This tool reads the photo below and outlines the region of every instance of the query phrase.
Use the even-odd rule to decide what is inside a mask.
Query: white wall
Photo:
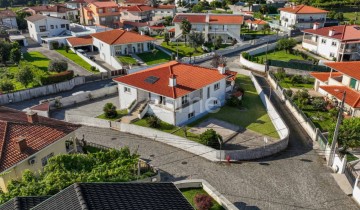
[[[119,95],[120,105],[120,109],[127,109],[131,104],[134,100],[137,100],[137,89],[129,86],[124,85],[119,83],[118,86]],[[130,92],[125,92],[125,87],[130,88]]]
[[[8,18],[3,18],[0,20],[2,24],[12,28],[18,28],[17,22],[15,17],[6,17]]]
[[[66,24],[68,25],[70,24],[69,20],[67,20],[56,18],[48,17],[47,15],[46,19],[42,19],[34,22],[27,21],[28,25],[29,34],[31,38],[39,43],[41,43],[41,37],[52,37],[57,36],[61,33],[66,30]],[[46,26],[46,31],[44,32],[40,32],[39,26]],[[64,29],[60,25],[65,25]]]

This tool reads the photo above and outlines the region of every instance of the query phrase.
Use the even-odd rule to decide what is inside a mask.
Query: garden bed
[[[180,189],[180,190],[184,196],[192,206],[196,209],[194,201],[195,196],[198,194],[202,194],[209,195],[201,188],[190,188],[186,189]],[[212,198],[213,204],[213,206],[209,209],[212,210],[224,210],[224,208],[213,199]]]

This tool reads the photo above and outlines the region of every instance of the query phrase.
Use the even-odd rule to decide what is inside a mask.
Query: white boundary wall
[[[74,52],[85,61],[91,65],[92,66],[97,67],[95,68],[99,69],[100,72],[108,72],[107,70],[93,61],[86,57],[80,53],[76,51]]]

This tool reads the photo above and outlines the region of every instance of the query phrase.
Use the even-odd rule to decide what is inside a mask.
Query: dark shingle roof
[[[50,196],[37,196],[32,197],[16,197],[12,199],[0,206],[0,210],[29,210],[37,205],[42,202],[49,198]]]
[[[34,208],[34,210],[78,210],[83,209],[96,210],[100,209],[105,210],[111,210],[115,209],[122,210],[140,210],[145,209],[150,210],[192,210],[194,209],[173,183],[77,183],[72,185],[48,199]]]

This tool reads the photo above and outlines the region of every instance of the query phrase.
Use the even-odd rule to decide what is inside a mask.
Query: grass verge
[[[109,118],[105,116],[105,113],[102,114],[96,117],[97,118],[106,120],[115,121],[119,120],[120,119],[124,116],[128,114],[127,110],[125,109],[121,110],[117,110],[117,117],[113,118]]]
[[[204,194],[208,195],[203,189],[199,188],[193,188],[191,189],[182,189],[180,190],[184,196],[192,206],[196,209],[194,202],[194,199],[197,194]],[[223,210],[224,208],[213,199],[213,206],[209,209],[212,210]]]

